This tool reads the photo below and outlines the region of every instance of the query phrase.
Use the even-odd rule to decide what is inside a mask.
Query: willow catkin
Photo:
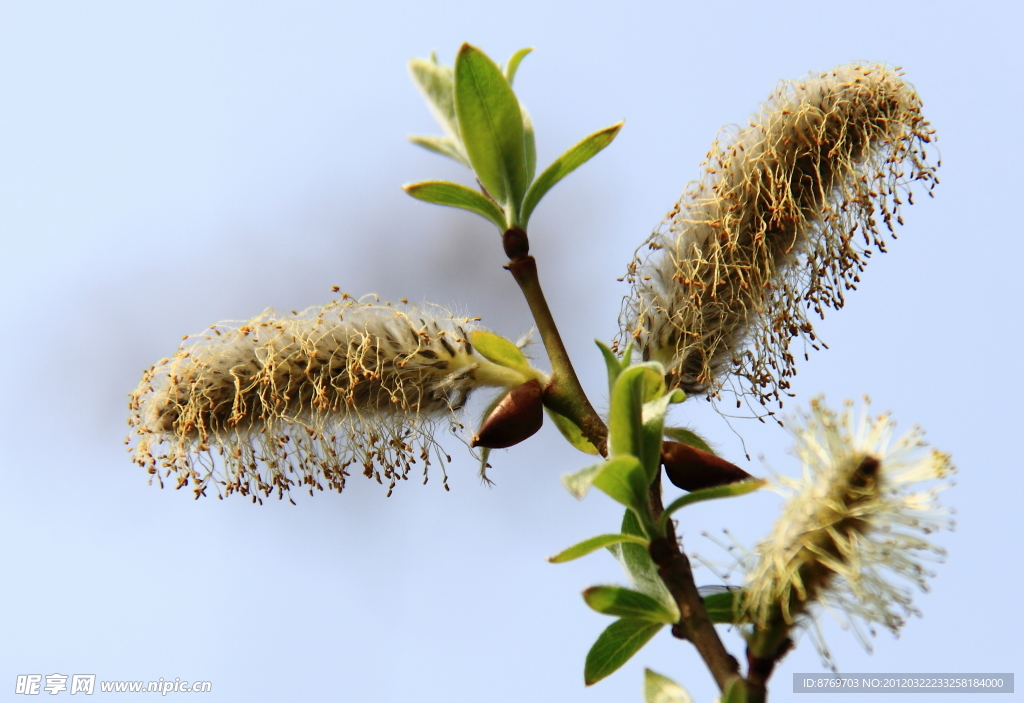
[[[849,402],[841,413],[830,410],[819,397],[812,402],[810,412],[800,414],[788,425],[796,441],[795,453],[804,465],[802,478],[777,477],[777,486],[790,496],[771,534],[744,560],[747,572],[741,608],[759,627],[770,627],[775,620],[791,625],[811,622],[820,605],[845,618],[867,645],[859,627],[880,624],[896,634],[909,615],[920,614],[913,606],[909,584],[927,591],[927,579],[933,575],[924,564],[945,558],[945,550],[927,540],[937,530],[953,528],[950,511],[939,504],[938,495],[952,484],[949,480],[955,471],[949,455],[928,447],[918,427],[896,438],[894,423],[888,413],[872,418],[866,401],[858,415]]]
[[[433,440],[435,427],[446,424],[461,429],[456,413],[474,389],[481,386],[512,386],[524,380],[478,355],[469,340],[474,320],[457,319],[439,309],[399,308],[345,297],[326,306],[285,317],[269,311],[237,327],[217,325],[182,345],[176,354],[148,369],[130,399],[132,457],[161,483],[173,474],[178,488],[191,484],[198,498],[213,481],[218,493],[268,496],[276,490],[280,498],[298,483],[310,488],[343,490],[351,465],[392,489],[398,480],[407,478],[413,464],[422,461],[424,478],[432,457],[448,458]]]
[[[798,335],[818,349],[808,310],[823,318],[825,307],[842,308],[845,291],[855,288],[873,248],[885,252],[883,229],[893,232],[894,222],[901,224],[900,206],[913,202],[912,188],[918,181],[929,193],[938,181],[925,149],[935,133],[921,114],[921,101],[899,71],[878,64],[848,65],[798,81],[782,83],[746,128],[722,132],[707,156],[702,179],[690,185],[661,226],[644,243],[653,252],[632,262],[627,278],[633,287],[623,306],[619,343],[634,339],[644,358],[664,362],[671,382],[691,394],[716,394],[730,378],[738,381],[738,393],[750,392],[763,404],[780,400],[796,370],[789,343]]]

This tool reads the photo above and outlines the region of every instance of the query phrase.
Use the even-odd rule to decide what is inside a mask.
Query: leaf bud
[[[540,383],[536,378],[516,387],[506,395],[485,420],[471,442],[471,446],[495,449],[511,447],[529,438],[541,428],[543,420],[543,390]]]
[[[750,474],[737,466],[713,454],[680,442],[665,441],[662,446],[661,462],[670,481],[676,486],[687,491],[694,491],[728,484],[753,478]]]

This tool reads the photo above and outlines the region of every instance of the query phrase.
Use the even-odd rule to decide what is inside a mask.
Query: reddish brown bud
[[[471,446],[495,449],[513,446],[529,438],[541,428],[543,420],[542,388],[540,382],[535,379],[524,383],[513,389],[497,406],[485,420],[471,442]]]
[[[662,447],[661,460],[670,481],[676,486],[687,491],[694,491],[728,484],[753,478],[750,474],[733,464],[710,453],[682,443],[673,441],[664,441]]]

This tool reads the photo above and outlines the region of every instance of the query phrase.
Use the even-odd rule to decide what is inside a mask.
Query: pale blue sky
[[[208,701],[640,701],[643,665],[679,680],[703,703],[713,699],[713,682],[689,646],[663,634],[623,670],[588,690],[581,684],[584,653],[608,621],[582,604],[583,587],[624,579],[606,554],[555,567],[543,557],[617,524],[618,507],[598,494],[579,504],[561,488],[558,477],[588,460],[564,447],[550,427],[524,446],[495,454],[492,489],[480,486],[467,453],[453,440],[448,494],[436,480],[401,485],[389,500],[378,485],[354,479],[345,492],[256,507],[237,497],[224,501],[150,487],[124,451],[126,401],[143,368],[174,351],[181,337],[221,320],[326,303],[331,288],[442,303],[481,317],[494,330],[515,338],[530,326],[493,230],[481,219],[412,201],[398,185],[428,178],[466,179],[458,166],[407,144],[404,135],[435,130],[405,70],[406,59],[436,50],[448,62],[462,41],[474,42],[500,61],[522,46],[536,47],[517,75],[517,90],[535,120],[541,166],[585,134],[624,118],[627,124],[613,146],[549,194],[531,223],[533,250],[585,385],[602,401],[603,371],[591,340],[614,335],[625,263],[690,181],[720,126],[744,122],[778,81],[860,58],[903,66],[938,133],[943,162],[936,199],[920,198],[886,256],[873,258],[860,291],[819,327],[830,348],[799,367],[796,404],[824,391],[833,402],[867,393],[906,428],[918,422],[961,469],[944,501],[957,507],[958,530],[937,540],[951,551],[899,640],[880,632],[869,656],[850,633],[825,626],[835,658],[847,672],[1013,672],[1023,658],[1024,617],[1013,604],[1022,578],[1019,427],[1022,228],[1011,206],[1020,199],[1020,5],[990,2],[734,3],[478,3],[93,2],[7,2],[0,6],[0,278],[7,322],[3,352],[1,561],[0,690],[13,690],[16,674],[95,673],[99,679],[212,680]],[[768,530],[779,500],[767,494],[688,511],[680,527],[688,550],[720,556],[700,532],[728,527],[750,545]],[[785,431],[737,420],[756,473],[798,471]],[[678,413],[740,462],[740,442],[720,417],[696,400]],[[806,639],[776,672],[773,700],[791,699],[791,673],[823,670]],[[725,635],[731,651],[743,654],[738,635]]]

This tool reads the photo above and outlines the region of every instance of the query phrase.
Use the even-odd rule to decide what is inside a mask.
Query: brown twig
[[[689,559],[680,549],[673,522],[668,519],[665,536],[653,539],[649,546],[649,552],[654,562],[658,567],[659,575],[677,604],[681,615],[680,621],[672,628],[673,636],[691,641],[699,652],[722,691],[739,675],[739,663],[725,648],[709,616],[695,584]],[[650,498],[655,519],[659,519],[663,509],[659,476],[650,489]]]
[[[512,274],[522,291],[531,311],[552,367],[552,377],[544,392],[544,403],[552,410],[570,419],[579,426],[584,436],[598,449],[602,456],[607,456],[607,427],[589,401],[575,372],[541,288],[535,259],[529,255],[529,245],[526,233],[517,229],[510,229],[503,234],[503,244],[510,261],[506,267]]]
[[[520,229],[510,229],[503,233],[503,246],[510,260],[507,267],[520,287],[533,315],[552,367],[552,378],[544,392],[544,405],[574,421],[603,457],[608,455],[607,439],[608,429],[589,401],[577,377],[541,288],[535,259],[530,254],[527,234]],[[738,676],[739,663],[726,651],[697,590],[688,558],[680,550],[673,524],[669,521],[666,537],[653,539],[649,550],[663,580],[679,607],[681,619],[673,628],[673,635],[692,641],[706,663],[722,691]],[[656,521],[663,511],[659,474],[650,491],[652,512]]]

